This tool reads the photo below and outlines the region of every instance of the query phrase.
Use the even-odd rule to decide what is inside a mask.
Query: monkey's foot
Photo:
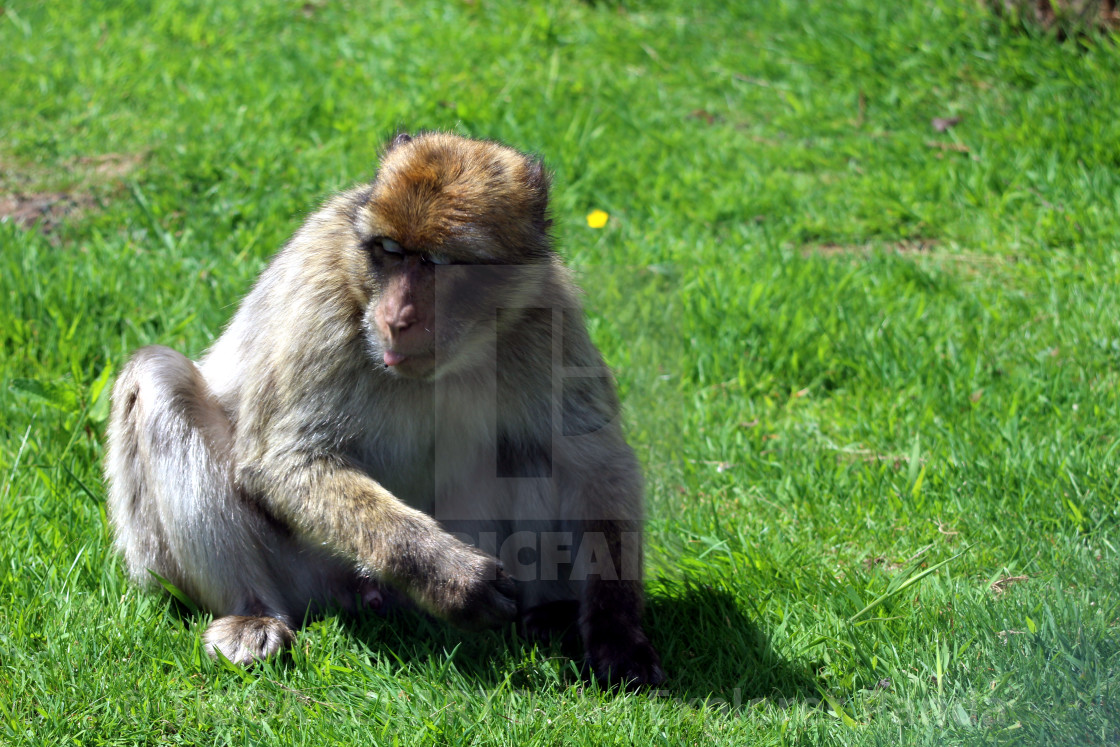
[[[605,687],[623,686],[627,689],[634,690],[647,686],[655,686],[664,682],[666,677],[657,654],[643,631],[623,628],[613,630],[600,630],[593,633],[586,644],[586,655],[590,669],[600,684]]]
[[[203,635],[204,648],[210,656],[215,657],[219,652],[232,663],[247,666],[258,660],[269,658],[291,644],[294,639],[294,634],[291,628],[281,620],[273,617],[257,616],[226,616],[215,619]]]

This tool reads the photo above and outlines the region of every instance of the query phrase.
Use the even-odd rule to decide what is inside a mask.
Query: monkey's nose
[[[404,332],[415,325],[419,318],[415,306],[411,305],[407,305],[400,308],[396,314],[387,322],[391,332],[394,336]]]

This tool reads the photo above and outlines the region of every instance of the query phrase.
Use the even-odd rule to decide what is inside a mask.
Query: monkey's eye
[[[452,262],[451,258],[445,255],[439,254],[426,254],[422,256],[426,262],[436,265],[444,265],[451,264]]]
[[[401,246],[396,242],[387,238],[380,238],[375,241],[376,243],[383,252],[392,255],[403,256],[404,252]]]

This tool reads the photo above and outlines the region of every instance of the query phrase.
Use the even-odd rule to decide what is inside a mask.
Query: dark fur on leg
[[[586,580],[580,605],[579,626],[585,648],[586,662],[598,682],[605,687],[623,686],[628,689],[659,685],[666,679],[659,657],[642,628],[643,590],[640,578],[626,577],[638,572],[641,566],[641,557],[624,558],[623,537],[624,531],[633,531],[634,527],[627,522],[600,522],[595,531],[605,538],[612,566],[618,576],[605,578],[601,575],[592,575]]]
[[[639,615],[625,612],[633,609],[638,593],[632,588],[626,588],[625,582],[607,582],[591,593],[592,602],[585,601],[580,617],[580,628],[584,641],[587,665],[598,682],[605,687],[623,686],[632,690],[661,684],[666,678],[657,654],[642,628]]]

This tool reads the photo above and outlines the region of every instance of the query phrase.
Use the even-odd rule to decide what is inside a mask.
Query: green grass
[[[1008,26],[969,0],[796,2],[299,2],[13,2],[0,15],[0,198],[64,192],[80,207],[36,228],[0,222],[0,744],[641,744],[1116,743],[1120,738],[1120,246],[1120,50],[1110,41],[1065,42]],[[245,674],[210,661],[199,650],[206,620],[128,586],[111,550],[100,471],[108,382],[136,346],[158,342],[197,356],[213,340],[266,260],[326,193],[373,174],[379,144],[397,129],[445,128],[540,152],[555,172],[554,214],[561,246],[586,288],[591,329],[621,383],[630,438],[646,466],[649,505],[648,628],[672,679],[659,694],[616,695],[585,687],[559,650],[529,647],[507,632],[468,635],[417,617],[395,622],[327,617],[301,631],[292,655]],[[612,215],[604,230],[589,229],[584,216],[597,207]],[[951,115],[962,121],[942,134],[930,120]]]

